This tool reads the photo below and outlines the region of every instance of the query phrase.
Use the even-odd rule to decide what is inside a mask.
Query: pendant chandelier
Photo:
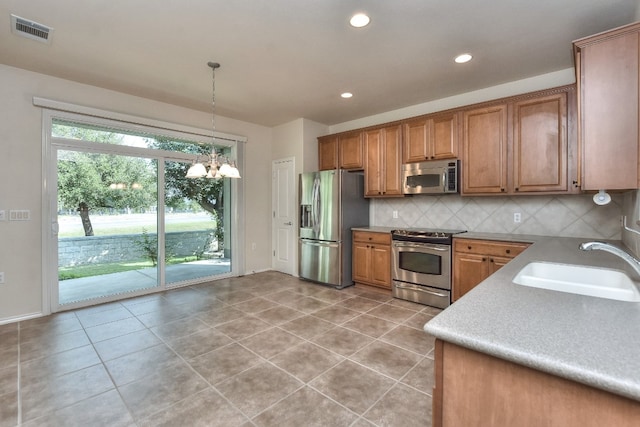
[[[215,145],[215,70],[220,67],[220,64],[215,62],[208,62],[208,66],[212,69],[212,123],[213,135],[211,153],[204,155],[198,155],[191,166],[188,170],[186,176],[188,178],[205,178],[218,179],[226,177],[229,178],[240,178],[240,174],[235,162],[225,155],[216,152]]]

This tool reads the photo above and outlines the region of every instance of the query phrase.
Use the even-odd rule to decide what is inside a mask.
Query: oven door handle
[[[438,251],[442,252],[446,252],[450,250],[450,246],[443,247],[429,244],[421,243],[415,243],[400,241],[394,241],[392,246],[399,248],[407,248],[426,249]]]
[[[419,286],[400,284],[396,281],[394,284],[396,288],[409,290],[416,291],[436,296],[441,297],[447,297],[450,295],[427,290]]]

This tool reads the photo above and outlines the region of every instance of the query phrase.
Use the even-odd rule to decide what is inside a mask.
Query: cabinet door
[[[318,138],[319,160],[319,170],[329,170],[338,168],[338,136],[327,136]]]
[[[568,159],[567,134],[567,93],[560,93],[555,95],[515,102],[513,109],[513,192],[522,192],[568,191],[567,169]]]
[[[358,242],[353,242],[353,251],[352,258],[353,256],[352,281],[360,283],[369,283],[371,276],[371,262],[370,245]]]
[[[345,169],[363,169],[363,157],[364,159],[363,149],[362,132],[355,132],[339,136],[340,168]]]
[[[391,289],[391,248],[388,246],[375,245],[371,247],[371,283],[375,285],[389,289]]]
[[[473,110],[465,111],[463,117],[464,126],[463,145],[463,185],[462,192],[467,194],[480,193],[496,193],[507,192],[507,108],[506,103],[494,106]]]
[[[382,133],[378,130],[372,130],[365,132],[364,136],[365,142],[365,164],[364,168],[365,172],[365,196],[368,197],[379,196],[383,194],[383,185],[382,176],[383,172],[382,157]]]
[[[505,265],[510,261],[512,260],[512,258],[504,257],[493,256],[489,257],[489,275],[493,274],[494,273]]]
[[[612,37],[605,37],[601,40],[582,47],[580,51],[580,75],[579,82],[581,99],[580,120],[583,156],[583,190],[614,189],[629,189],[638,188],[638,115],[639,85],[638,81],[639,43],[639,34],[637,30]]]
[[[431,139],[432,135],[431,128],[432,120],[428,119],[419,119],[404,124],[403,153],[403,163],[421,162],[430,159],[429,147],[431,146]]]
[[[432,134],[431,159],[441,159],[456,158],[458,150],[458,113],[445,115],[432,118]]]
[[[384,148],[382,161],[383,165],[383,194],[386,196],[397,196],[402,195],[401,153],[402,135],[402,127],[400,125],[384,128],[382,131]]]
[[[487,255],[482,255],[454,252],[453,269],[452,300],[455,301],[461,297],[489,276],[489,264]]]

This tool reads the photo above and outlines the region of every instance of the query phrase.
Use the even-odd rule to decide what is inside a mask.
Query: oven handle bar
[[[393,281],[396,288],[409,290],[416,291],[436,296],[441,297],[449,297],[449,295],[427,290],[419,286],[406,285],[398,283],[397,281]]]
[[[393,241],[393,246],[400,248],[412,248],[427,249],[445,252],[450,250],[450,245],[436,245],[421,243],[414,243],[403,241]]]

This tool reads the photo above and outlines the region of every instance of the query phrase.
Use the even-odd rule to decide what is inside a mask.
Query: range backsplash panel
[[[612,194],[612,201],[608,205],[599,206],[594,203],[591,195],[533,196],[464,197],[457,195],[427,196],[422,195],[397,199],[372,199],[371,210],[372,225],[377,226],[405,228],[437,228],[460,229],[477,232],[542,235],[547,236],[580,237],[599,239],[621,239],[621,217],[624,194]],[[521,213],[521,223],[514,222],[514,213]],[[393,218],[396,210],[398,218]]]

